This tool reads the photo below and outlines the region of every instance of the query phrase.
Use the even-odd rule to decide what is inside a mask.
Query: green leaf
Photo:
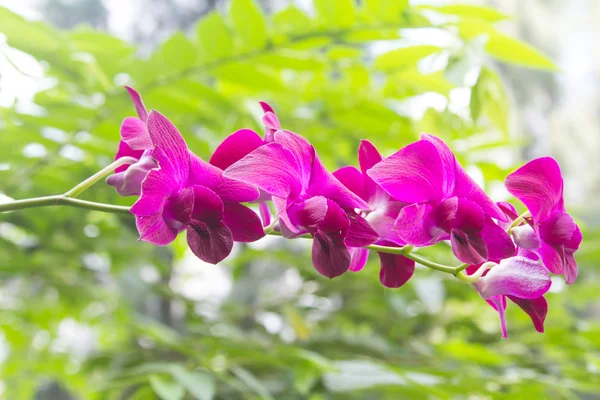
[[[155,393],[160,399],[165,400],[178,400],[182,399],[185,393],[184,388],[175,382],[164,378],[158,375],[152,375],[148,377],[148,379],[150,384]]]
[[[179,365],[172,365],[171,372],[176,381],[183,387],[197,400],[212,400],[215,395],[216,387],[213,379],[209,374],[198,371],[189,371]]]
[[[310,31],[313,21],[304,13],[293,5],[271,16],[275,32],[283,34],[288,34],[293,33],[297,35],[305,32]]]
[[[428,45],[421,45],[419,46],[414,46],[401,48],[390,51],[379,56],[375,61],[375,68],[381,70],[387,71],[406,66],[415,64],[422,58],[440,51],[440,47]]]
[[[39,57],[43,55],[51,55],[62,47],[64,40],[59,32],[44,23],[27,21],[22,17],[10,11],[6,8],[0,6],[0,26],[1,32],[5,34],[9,45],[25,52],[29,53],[35,57]]]
[[[431,9],[443,14],[455,15],[462,18],[471,18],[478,19],[489,22],[497,22],[509,18],[509,16],[499,11],[489,7],[467,4],[449,4],[451,5],[435,6],[430,6],[426,5],[419,8]]]
[[[166,41],[162,45],[152,58],[154,63],[155,63],[161,67],[161,73],[177,72],[188,69],[196,65],[196,51],[194,46],[186,36],[182,32],[177,32]]]
[[[401,21],[403,11],[409,6],[409,0],[364,0],[362,8],[363,14],[366,20],[372,22],[376,22],[380,21],[387,22],[397,22]]]
[[[201,51],[204,57],[209,60],[216,60],[228,57],[233,54],[233,42],[232,37],[221,15],[218,12],[214,11],[198,22],[196,30]]]
[[[332,27],[347,28],[354,25],[356,18],[356,12],[355,5],[353,0],[337,0],[333,1],[329,0],[314,0],[314,4],[317,18],[321,27]]]
[[[231,368],[231,372],[250,389],[264,400],[272,400],[273,398],[269,392],[266,386],[262,383],[253,375],[247,370],[241,367],[235,366]]]
[[[485,48],[488,54],[501,61],[508,63],[526,67],[552,71],[557,71],[557,68],[551,59],[530,45],[519,40],[508,36],[495,30],[493,26],[476,20],[465,20],[458,24],[460,35],[466,39],[469,40],[479,35],[486,35],[488,38]]]
[[[380,385],[406,385],[406,380],[394,372],[387,369],[383,366],[366,360],[351,360],[349,361],[340,361],[336,363],[337,371],[333,372],[327,372],[323,378],[324,384],[327,389],[333,392],[346,392],[369,388]]]
[[[472,119],[476,122],[482,113],[486,114],[494,126],[496,126],[504,135],[508,135],[509,103],[507,94],[503,84],[498,74],[488,68],[483,67],[481,71],[480,75],[476,84],[472,89],[470,105]]]
[[[267,35],[264,17],[261,11],[253,0],[233,0],[231,4],[230,14],[233,21],[234,27],[242,43],[241,50],[250,50],[264,48],[267,43]]]

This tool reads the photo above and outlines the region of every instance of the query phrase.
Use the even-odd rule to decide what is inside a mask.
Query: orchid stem
[[[263,229],[265,235],[268,235],[273,233],[276,225],[279,221],[279,217],[275,217],[271,223]]]
[[[484,262],[474,274],[468,275],[462,271],[458,272],[455,276],[463,282],[468,283],[475,283],[482,275],[485,271],[492,268],[498,264],[491,262]]]
[[[525,218],[527,218],[531,216],[531,215],[530,211],[525,211],[525,212],[516,218],[510,225],[507,229],[507,233],[510,233],[511,229],[518,226],[523,222],[525,221]]]
[[[129,207],[106,204],[82,200],[62,195],[53,195],[55,196],[50,196],[18,200],[2,204],[0,204],[0,212],[12,211],[22,209],[52,206],[61,206],[61,205],[106,212],[111,213],[127,214],[130,215]]]
[[[121,166],[128,164],[134,164],[137,160],[131,157],[121,157],[99,171],[93,175],[83,181],[68,191],[62,196],[67,197],[76,197],[99,181],[111,174],[114,170]]]

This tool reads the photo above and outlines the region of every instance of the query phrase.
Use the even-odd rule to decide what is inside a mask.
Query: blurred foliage
[[[183,241],[162,249],[138,241],[132,218],[64,208],[26,210],[0,216],[0,386],[6,399],[298,399],[599,398],[600,331],[597,272],[599,234],[588,232],[579,256],[580,281],[566,289],[560,276],[549,295],[550,310],[544,336],[536,333],[526,315],[515,307],[508,309],[509,339],[501,341],[497,314],[466,285],[420,267],[411,282],[398,290],[386,290],[379,284],[376,258],[362,272],[327,281],[312,268],[307,242],[268,238],[256,244],[238,246],[232,256],[218,266],[205,265],[187,253]],[[61,193],[111,161],[117,144],[121,119],[135,112],[122,86],[129,83],[141,92],[147,107],[160,110],[180,128],[192,150],[205,158],[228,133],[245,126],[261,131],[259,100],[271,102],[284,126],[311,139],[329,168],[355,163],[359,139],[368,137],[387,155],[417,138],[423,130],[447,139],[469,171],[484,173],[488,189],[498,189],[522,143],[510,134],[508,94],[490,59],[552,71],[554,64],[533,48],[496,30],[495,24],[508,17],[492,9],[465,5],[409,7],[405,0],[314,0],[314,17],[292,6],[268,16],[251,0],[231,0],[226,13],[212,12],[199,21],[192,32],[175,33],[146,58],[139,57],[134,46],[85,26],[62,32],[0,8],[0,30],[8,40],[0,55],[8,58],[17,51],[28,53],[43,67],[45,76],[31,106],[18,103],[0,110],[0,190],[14,199]],[[98,184],[82,198],[127,206],[133,199],[117,197],[112,189]],[[452,261],[450,249],[440,245],[422,252],[439,261]],[[414,113],[416,102],[434,98],[441,105]],[[454,107],[452,98],[460,93],[471,101]]]

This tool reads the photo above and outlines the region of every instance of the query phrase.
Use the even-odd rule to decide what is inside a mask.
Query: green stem
[[[474,283],[481,278],[482,274],[487,270],[492,268],[498,264],[491,262],[487,262],[482,264],[479,268],[473,275],[468,275],[462,271],[455,274],[456,277],[463,282],[468,283]]]
[[[82,200],[61,195],[56,195],[54,196],[50,196],[26,199],[22,200],[16,200],[8,203],[0,204],[0,212],[12,211],[22,209],[52,206],[68,206],[105,212],[125,214],[131,215],[129,207],[119,206]]]
[[[279,221],[279,217],[275,217],[271,223],[267,226],[263,228],[265,236],[273,233],[276,225]]]
[[[121,157],[99,171],[85,180],[75,186],[64,194],[65,197],[76,197],[80,194],[99,181],[105,178],[109,175],[120,166],[128,164],[134,164],[137,160],[131,157]]]

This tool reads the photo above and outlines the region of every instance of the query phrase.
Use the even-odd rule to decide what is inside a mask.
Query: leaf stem
[[[121,157],[105,167],[96,173],[75,186],[64,194],[65,197],[76,197],[80,194],[99,181],[111,174],[115,170],[121,166],[128,164],[134,164],[137,160],[131,157]]]

